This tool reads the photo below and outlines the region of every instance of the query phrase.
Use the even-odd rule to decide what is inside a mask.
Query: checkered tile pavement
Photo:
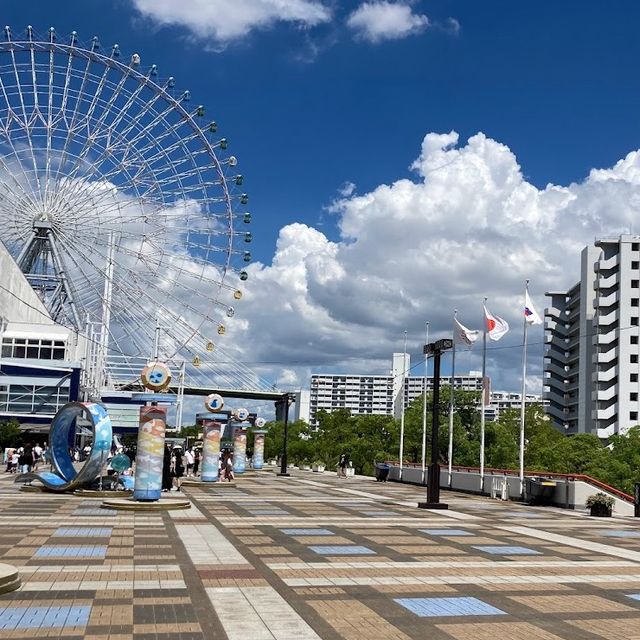
[[[190,510],[155,513],[137,513],[100,509],[101,501],[81,497],[19,492],[9,479],[0,476],[0,561],[19,567],[23,586],[17,591],[0,596],[0,638],[58,637],[67,639],[170,640],[225,638],[232,640],[382,639],[537,640],[621,640],[640,638],[640,524],[632,519],[595,519],[579,513],[445,493],[450,511],[418,510],[415,505],[425,491],[415,487],[377,483],[363,478],[338,481],[334,475],[300,472],[283,479],[270,472],[252,472],[238,478],[236,487],[190,487],[184,492],[193,500]]]

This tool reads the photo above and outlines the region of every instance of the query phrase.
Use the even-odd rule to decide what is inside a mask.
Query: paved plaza
[[[440,639],[475,640],[640,639],[640,525],[631,518],[594,519],[578,512],[498,502],[484,498],[444,493],[450,511],[419,511],[414,504],[423,497],[423,489],[360,478],[339,481],[334,475],[299,472],[286,479],[267,471],[240,476],[236,486],[188,487],[185,492],[194,504],[190,510],[144,513],[100,509],[100,499],[19,492],[7,475],[0,477],[0,561],[20,568],[22,588],[0,596],[0,638],[62,637],[69,639],[164,640],[222,638],[233,640],[307,640],[316,639],[377,640]]]

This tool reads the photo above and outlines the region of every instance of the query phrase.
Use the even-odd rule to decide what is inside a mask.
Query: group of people
[[[49,450],[46,444],[43,446],[38,443],[27,443],[18,447],[10,447],[5,449],[3,462],[6,473],[26,473],[37,470],[40,464],[49,462]]]
[[[183,477],[194,478],[200,476],[200,464],[202,456],[200,449],[192,447],[183,452],[181,447],[170,448],[169,444],[165,442],[162,479],[162,492],[169,492],[173,490],[180,491]],[[221,481],[230,481],[234,480],[232,454],[226,450],[219,458],[219,477]]]
[[[173,489],[180,491],[183,477],[192,478],[198,477],[200,472],[201,452],[199,448],[190,447],[183,453],[182,447],[175,447],[171,449],[168,443],[165,443],[162,480],[162,491],[167,492]]]

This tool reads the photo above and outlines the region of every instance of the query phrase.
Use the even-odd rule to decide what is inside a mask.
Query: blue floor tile
[[[601,530],[600,534],[608,537],[627,538],[640,538],[640,532],[631,530]]]
[[[106,556],[107,546],[73,546],[51,545],[41,547],[35,552],[35,557],[58,558],[64,557],[71,558],[103,558]]]
[[[286,535],[295,536],[332,536],[336,534],[327,529],[317,528],[318,529],[308,528],[286,528],[279,530]]]
[[[438,597],[434,598],[402,598],[393,600],[419,617],[475,616],[498,615],[506,615],[505,612],[490,605],[474,597]]]
[[[67,626],[87,626],[92,606],[68,606],[5,607],[0,618],[0,630],[14,630],[44,628],[57,628]]]
[[[530,548],[519,546],[498,545],[494,546],[475,546],[474,544],[473,548],[494,555],[540,555],[541,552]]]
[[[289,512],[279,509],[246,509],[252,515],[289,515]]]
[[[429,535],[440,536],[470,536],[475,534],[461,529],[421,529],[420,531]]]
[[[376,553],[367,547],[354,545],[353,546],[347,545],[343,546],[335,545],[326,545],[324,546],[311,546],[308,548],[318,554],[325,555],[375,555]]]
[[[52,536],[57,537],[110,537],[112,532],[112,528],[69,528],[59,527]]]

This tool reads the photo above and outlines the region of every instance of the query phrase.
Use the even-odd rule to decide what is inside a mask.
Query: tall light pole
[[[426,354],[433,355],[434,365],[434,370],[433,374],[434,380],[432,415],[431,460],[428,471],[427,497],[426,502],[417,503],[419,508],[434,509],[448,509],[448,504],[440,502],[440,470],[438,461],[439,449],[439,423],[440,417],[439,412],[440,361],[443,352],[453,347],[453,339],[441,339],[433,343],[425,345],[424,350]]]
[[[427,419],[427,388],[428,366],[428,353],[425,352],[424,357],[424,378],[423,401],[423,422],[422,445],[421,459],[422,461],[422,483],[424,486],[426,479],[426,441]],[[429,344],[429,320],[426,323],[426,332],[425,345]]]
[[[276,405],[281,404],[284,413],[283,418],[284,423],[283,434],[283,439],[281,459],[281,469],[277,476],[287,477],[290,475],[287,470],[288,465],[287,456],[288,423],[289,408],[290,400],[289,394],[285,393],[281,399],[276,402]]]
[[[403,361],[402,368],[402,381],[400,393],[401,395],[400,441],[399,456],[399,480],[402,481],[403,471],[404,440],[405,418],[405,393],[406,365],[407,333],[405,329],[404,334]]]

